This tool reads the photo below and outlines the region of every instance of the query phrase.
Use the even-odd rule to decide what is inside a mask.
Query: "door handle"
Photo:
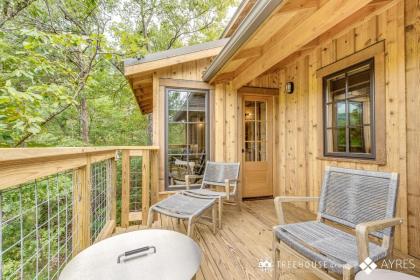
[[[242,153],[245,153],[245,149],[242,148],[241,152],[242,150]]]

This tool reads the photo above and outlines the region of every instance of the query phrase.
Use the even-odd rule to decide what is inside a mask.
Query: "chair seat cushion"
[[[175,194],[151,206],[152,210],[159,212],[168,216],[180,218],[188,218],[199,215],[209,208],[215,203],[215,199],[206,199],[180,194]]]
[[[343,266],[347,264],[353,265],[355,273],[360,270],[358,256],[356,238],[352,235],[321,222],[313,221],[278,226],[274,229],[276,237],[281,241],[285,243],[290,247],[306,257],[317,263],[317,265],[321,267],[337,273],[342,274]],[[369,251],[370,257],[374,262],[387,256],[387,251],[374,243],[370,242],[369,247]]]
[[[202,188],[198,189],[192,189],[183,191],[186,193],[189,193],[194,195],[212,197],[216,198],[221,197],[226,197],[226,192],[221,192],[215,191],[205,188]],[[230,194],[233,195],[233,193]]]

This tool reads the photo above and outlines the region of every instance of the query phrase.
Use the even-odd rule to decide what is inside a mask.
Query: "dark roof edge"
[[[229,21],[220,38],[225,38],[225,34],[226,34],[237,19],[238,17],[241,13],[243,8],[245,7],[249,0],[242,0],[240,4],[232,17]]]
[[[130,66],[143,63],[160,60],[178,56],[211,49],[215,48],[222,47],[228,42],[229,38],[225,38],[223,39],[217,40],[191,46],[189,46],[158,52],[145,55],[143,58],[132,58],[124,60],[124,66]]]
[[[247,17],[246,17],[237,30],[227,43],[219,54],[213,61],[209,66],[203,76],[204,81],[208,82],[220,71],[223,66],[236,52],[250,37],[257,29],[278,6],[284,0],[264,0],[262,1],[258,1]]]

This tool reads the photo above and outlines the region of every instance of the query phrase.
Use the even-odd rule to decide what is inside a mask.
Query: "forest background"
[[[141,114],[128,84],[123,74],[123,62],[125,58],[141,57],[150,53],[218,39],[238,1],[234,0],[0,0],[0,147],[70,146],[135,145],[149,145],[149,116]]]

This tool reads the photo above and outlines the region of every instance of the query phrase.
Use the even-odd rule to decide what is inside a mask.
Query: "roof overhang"
[[[247,16],[254,6],[256,4],[257,0],[243,0],[241,2],[232,18],[230,20],[221,36],[221,38],[225,38],[230,37],[234,34],[240,25]]]
[[[215,75],[220,71],[223,66],[236,52],[254,33],[260,26],[271,14],[284,0],[269,0],[267,1],[258,1],[248,15],[242,22],[241,24],[220,53],[211,64],[206,71],[203,76],[203,80],[208,82],[212,80]]]
[[[232,86],[237,89],[266,73],[274,71],[286,64],[292,59],[302,53],[317,46],[320,39],[335,36],[349,27],[382,10],[396,2],[392,0],[329,0],[325,1],[313,0],[268,0],[258,2],[236,31],[217,57],[210,64],[203,76],[203,80],[213,84],[219,82],[232,82]]]
[[[214,56],[218,54],[229,40],[229,38],[223,38],[223,39],[185,47],[149,54],[142,58],[127,59],[124,63],[124,70],[125,76],[141,75],[148,72],[182,63],[198,60],[200,59]]]
[[[124,63],[124,73],[130,84],[141,111],[145,114],[151,113],[153,109],[153,73],[156,71],[179,64],[217,56],[229,39],[226,38],[191,46],[184,47],[150,54],[140,59],[127,59]]]

